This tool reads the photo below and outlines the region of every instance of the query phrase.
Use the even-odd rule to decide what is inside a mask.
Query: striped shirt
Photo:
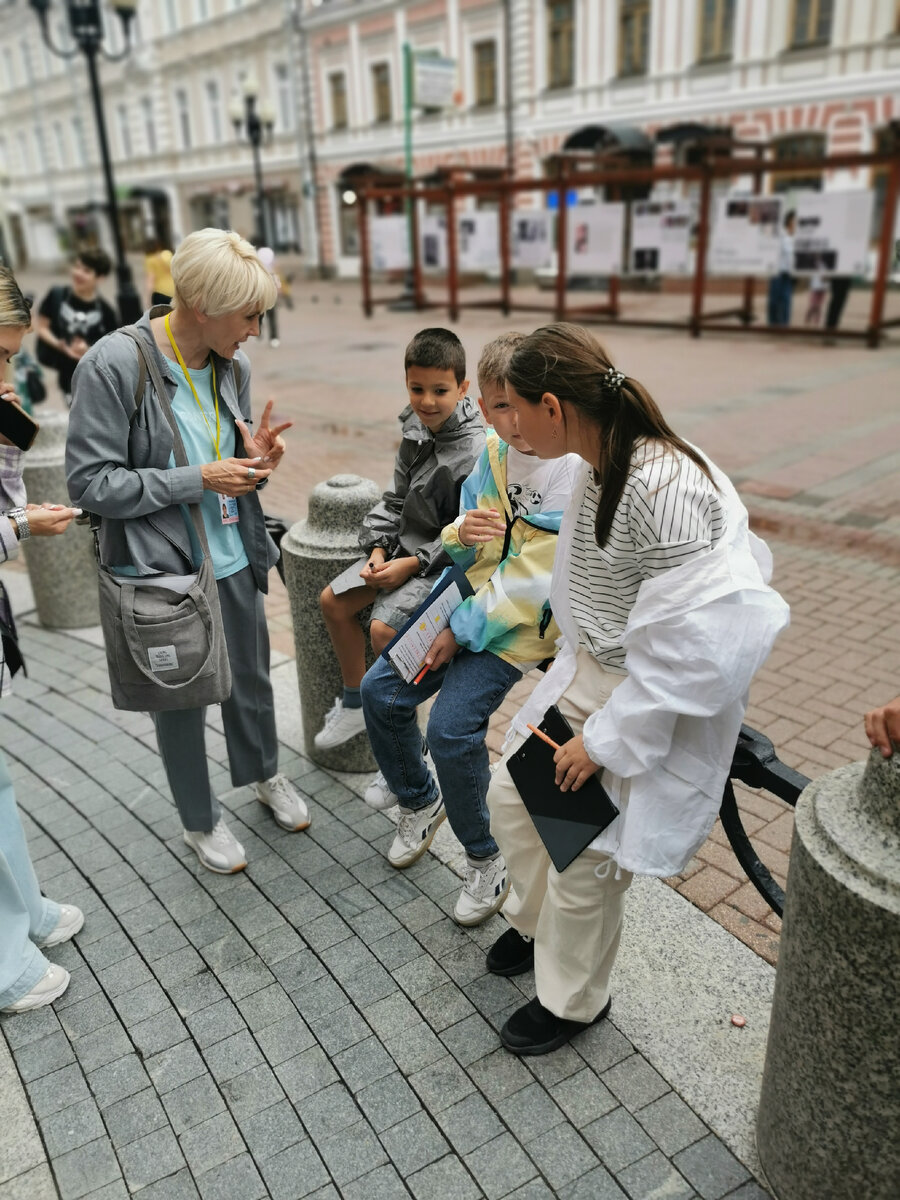
[[[623,670],[625,658],[622,637],[642,581],[711,550],[726,529],[725,505],[709,478],[688,458],[676,450],[661,453],[653,441],[643,441],[636,444],[629,473],[604,548],[596,545],[594,529],[600,489],[589,473],[572,539],[569,600],[580,643],[604,665]]]

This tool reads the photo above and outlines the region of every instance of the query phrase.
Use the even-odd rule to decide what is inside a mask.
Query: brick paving
[[[222,877],[203,870],[183,842],[147,716],[112,710],[102,650],[67,634],[43,630],[29,619],[22,623],[30,674],[0,711],[0,735],[23,810],[35,865],[46,892],[82,906],[87,922],[75,941],[49,952],[73,974],[69,989],[54,1007],[0,1020],[15,1067],[0,1112],[22,1082],[26,1097],[13,1121],[16,1151],[7,1156],[0,1138],[0,1195],[5,1200],[109,1200],[136,1194],[145,1200],[378,1197],[641,1200],[650,1196],[765,1198],[747,1170],[609,1020],[588,1031],[561,1054],[523,1062],[501,1050],[497,1031],[510,1012],[533,994],[533,974],[509,981],[486,973],[484,951],[503,928],[502,918],[466,931],[450,919],[460,879],[429,855],[400,875],[385,862],[394,826],[337,780],[285,747],[280,765],[310,798],[312,824],[308,834],[285,834],[246,788],[229,791],[223,737],[209,730],[210,769],[250,861],[244,874]],[[29,1109],[41,1139],[31,1134]]]

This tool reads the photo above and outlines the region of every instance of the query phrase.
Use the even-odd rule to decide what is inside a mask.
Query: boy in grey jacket
[[[365,671],[365,636],[357,616],[366,606],[373,605],[370,633],[374,653],[379,654],[431,590],[438,577],[451,562],[441,545],[441,529],[457,516],[461,486],[485,446],[485,432],[475,404],[466,396],[465,352],[457,335],[441,327],[419,331],[406,348],[404,364],[409,404],[401,413],[402,437],[395,464],[394,483],[363,521],[359,541],[367,560],[360,571],[361,585],[336,593],[330,584],[322,593],[319,601],[341,670],[343,689],[314,740],[319,750],[340,745],[365,728],[359,688]]]

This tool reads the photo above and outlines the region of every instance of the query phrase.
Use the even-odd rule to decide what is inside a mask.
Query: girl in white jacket
[[[679,872],[708,835],[717,813],[744,711],[750,682],[788,618],[787,606],[768,585],[772,560],[765,545],[748,530],[746,511],[730,482],[699,451],[674,433],[643,386],[617,371],[597,341],[582,328],[562,323],[537,329],[514,351],[506,386],[522,435],[542,458],[574,453],[585,461],[561,527],[551,589],[551,605],[561,631],[559,655],[514,721],[506,757],[495,772],[487,798],[494,834],[508,865],[512,888],[504,912],[511,926],[488,951],[488,969],[509,976],[535,968],[537,997],[510,1017],[500,1034],[505,1047],[516,1054],[541,1054],[557,1048],[610,1011],[609,979],[620,937],[625,896],[633,873],[668,876]],[[550,705],[555,703],[576,732],[555,754],[557,785],[576,792],[595,771],[621,813],[562,873],[555,870],[507,771],[505,763]]]

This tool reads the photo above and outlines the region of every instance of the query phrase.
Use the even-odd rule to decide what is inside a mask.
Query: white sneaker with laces
[[[70,982],[70,973],[62,967],[52,963],[43,976],[25,996],[0,1010],[5,1013],[19,1013],[29,1011],[50,1004],[64,993]]]
[[[365,730],[365,721],[362,708],[345,708],[342,698],[338,696],[331,710],[326,714],[323,727],[314,737],[315,747],[320,750],[328,749],[342,744]]]
[[[244,849],[225,824],[221,817],[211,832],[185,830],[183,835],[185,843],[196,852],[201,863],[210,870],[217,873],[232,873],[245,869],[247,862]]]
[[[404,869],[420,858],[429,847],[437,829],[447,816],[441,796],[432,805],[417,811],[402,810],[396,836],[388,852],[388,860],[395,868]]]
[[[397,795],[391,791],[383,774],[380,770],[369,785],[363,797],[366,804],[379,811],[385,811],[399,803]],[[426,766],[434,778],[438,779],[432,756],[426,751],[424,757]]]
[[[279,826],[288,831],[298,831],[306,829],[311,824],[308,808],[304,800],[288,779],[282,774],[277,774],[269,779],[255,784],[257,799],[263,804],[271,808],[274,817]]]
[[[463,926],[472,926],[480,924],[500,910],[507,896],[510,887],[505,861],[499,853],[495,858],[486,861],[480,866],[474,866],[471,860],[467,861],[466,879],[454,909],[454,919]]]
[[[57,924],[48,936],[39,944],[41,948],[48,948],[62,943],[71,939],[84,925],[84,914],[80,909],[72,905],[60,904],[60,916]]]

